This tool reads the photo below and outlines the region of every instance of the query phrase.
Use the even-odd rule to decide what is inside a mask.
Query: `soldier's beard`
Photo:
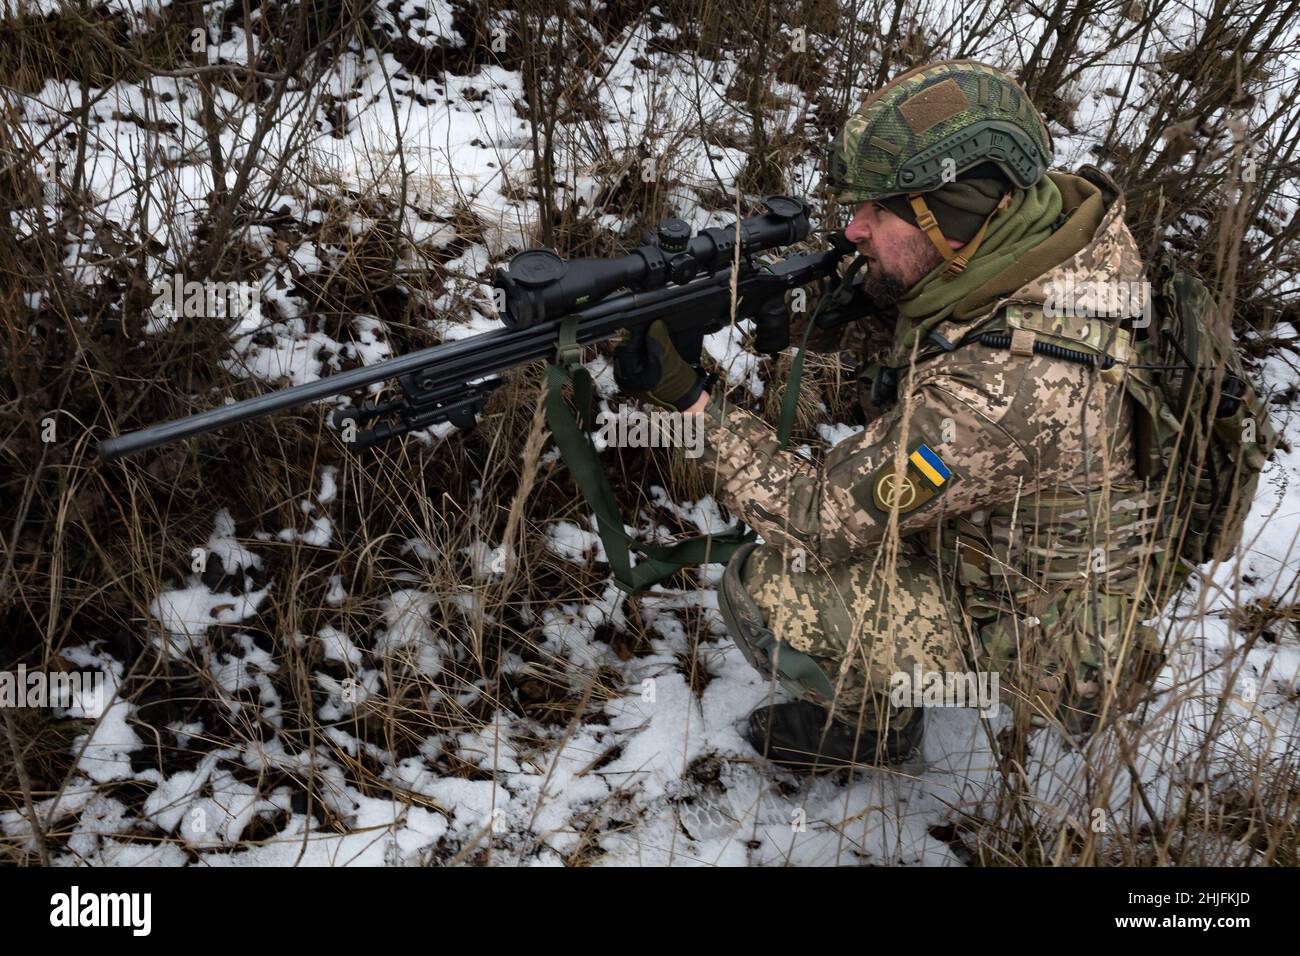
[[[880,310],[891,310],[923,278],[945,260],[925,234],[918,230],[905,240],[900,251],[903,264],[900,268],[886,269],[878,260],[874,260],[863,281],[863,291]]]
[[[863,290],[877,309],[883,311],[892,310],[908,290],[909,286],[905,285],[892,274],[884,273],[878,268],[869,271],[863,282]]]

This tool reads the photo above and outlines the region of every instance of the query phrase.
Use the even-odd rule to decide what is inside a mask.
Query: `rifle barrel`
[[[382,362],[179,418],[101,441],[96,448],[100,458],[109,461],[247,421],[262,418],[287,409],[416,372],[430,372],[438,382],[471,382],[554,355],[562,319],[541,322],[523,329],[502,328],[405,354]],[[568,318],[577,318],[577,343],[587,345],[610,339],[624,329],[633,328],[657,319],[698,310],[703,314],[720,316],[730,297],[731,267],[682,285],[628,293],[599,303]],[[843,253],[833,250],[790,257],[774,272],[765,268],[750,271],[742,262],[741,286],[756,279],[777,283],[777,287],[791,287],[834,274]]]
[[[553,354],[561,320],[550,320],[522,330],[498,329],[402,355],[385,361],[225,405],[104,440],[96,445],[99,458],[109,461],[216,430],[268,416],[287,409],[423,370],[433,370],[441,381],[461,380],[467,382],[545,358]],[[606,300],[577,314],[579,344],[591,344],[613,337],[618,331],[657,317],[664,302],[671,301],[674,310],[698,307],[703,301],[721,294],[729,283],[730,268],[684,285],[625,295]]]

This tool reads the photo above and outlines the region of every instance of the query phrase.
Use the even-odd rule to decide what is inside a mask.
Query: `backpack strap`
[[[1095,186],[1101,191],[1104,211],[1108,211],[1113,202],[1119,197],[1121,190],[1112,178],[1095,165],[1089,164],[1084,164],[1077,170],[1076,175]]]

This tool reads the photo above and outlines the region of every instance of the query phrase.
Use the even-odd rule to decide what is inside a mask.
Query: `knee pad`
[[[829,704],[834,696],[834,685],[814,658],[797,650],[775,636],[768,627],[763,612],[746,589],[744,575],[746,561],[759,545],[750,543],[737,550],[726,567],[718,591],[719,608],[731,636],[748,663],[766,677],[774,673],[786,690],[799,699],[808,698]]]

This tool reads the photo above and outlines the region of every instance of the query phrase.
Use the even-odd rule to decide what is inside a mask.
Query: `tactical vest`
[[[973,347],[1009,348],[1015,354],[1041,354],[1100,368],[1099,377],[1113,386],[1122,386],[1133,402],[1135,467],[1139,481],[1131,494],[1112,495],[1109,549],[1113,540],[1115,550],[1104,557],[1093,553],[1093,566],[1122,564],[1133,558],[1134,533],[1154,531],[1142,547],[1158,574],[1161,598],[1175,591],[1192,568],[1212,560],[1223,560],[1236,546],[1262,470],[1278,440],[1262,401],[1250,384],[1230,335],[1215,335],[1213,300],[1200,278],[1162,258],[1154,268],[1152,307],[1144,320],[1046,314],[1040,305],[1006,304],[962,339]],[[1073,545],[1070,530],[1077,518],[1067,501],[1046,529],[1060,542],[1064,565],[1058,573],[1082,557]],[[1044,510],[1057,513],[1057,502]],[[927,349],[926,358],[942,353]]]
[[[967,589],[967,610],[976,620],[1008,611],[1030,612],[1045,593],[1073,585],[1115,595],[1131,593],[1139,577],[1142,553],[1155,557],[1165,547],[1158,533],[1158,494],[1137,478],[1129,481],[1111,481],[1108,488],[1087,494],[1032,493],[944,522],[937,546],[941,563],[954,571],[957,581]],[[1108,386],[1119,387],[1125,380],[1123,364],[1132,358],[1132,331],[1106,318],[1048,315],[1038,304],[1008,303],[970,329],[956,348],[1004,348],[1021,355],[1038,354],[1102,368],[1099,376]],[[950,350],[943,344],[929,343],[917,361],[929,360]],[[1134,421],[1142,412],[1134,408]]]

